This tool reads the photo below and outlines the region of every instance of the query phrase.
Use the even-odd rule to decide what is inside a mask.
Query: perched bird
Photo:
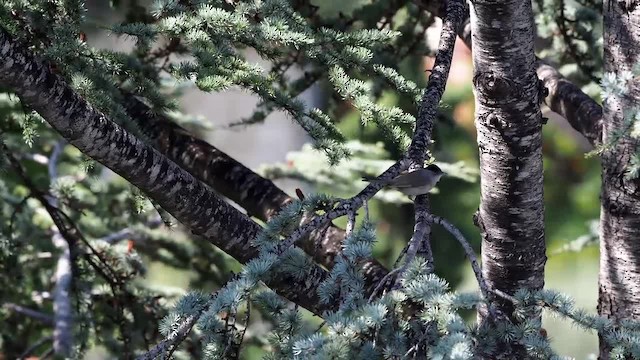
[[[363,181],[380,184],[397,190],[409,196],[414,196],[426,194],[434,187],[441,177],[445,174],[438,166],[432,164],[424,168],[401,174],[393,179],[388,180],[384,180],[368,177],[363,177]]]

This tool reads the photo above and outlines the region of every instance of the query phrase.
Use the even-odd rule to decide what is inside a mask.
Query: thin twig
[[[485,300],[489,301],[493,292],[487,284],[484,278],[475,253],[470,243],[465,238],[463,234],[453,225],[441,217],[429,214],[426,219],[433,223],[437,223],[443,227],[460,243],[464,250],[466,255],[470,262],[481,291]]]
[[[45,336],[40,339],[33,344],[22,353],[22,354],[17,358],[21,360],[26,358],[31,354],[39,347],[45,343],[52,340],[54,336]]]
[[[401,261],[406,254],[409,248],[410,244],[410,242],[404,246],[404,247],[394,263],[393,267],[394,269],[398,267]]]
[[[163,340],[146,353],[138,357],[137,360],[150,360],[160,358],[168,358],[163,355],[172,349],[178,348],[176,346],[183,341],[189,333],[199,318],[202,312],[196,314],[190,315],[172,332]]]
[[[237,357],[235,358],[239,358],[240,353],[242,344],[244,340],[249,324],[251,313],[251,302],[250,295],[248,295],[247,298],[247,308],[245,313],[244,322],[244,327],[241,331],[237,350]]]
[[[123,240],[128,239],[135,237],[137,233],[137,229],[135,227],[131,226],[97,239],[99,241],[103,241],[112,245],[117,243]],[[159,216],[148,221],[148,222],[144,225],[150,229],[154,229],[165,223]]]
[[[146,353],[136,358],[136,360],[150,360],[158,358],[167,359],[171,356],[170,355],[188,335],[193,327],[204,312],[208,310],[212,300],[224,289],[230,284],[237,280],[237,275],[223,287],[210,296],[205,305],[197,312],[188,316],[178,325],[176,329],[166,336],[161,342],[156,345]]]
[[[41,355],[40,360],[45,360],[52,356],[54,353],[54,349],[55,348],[51,347]]]

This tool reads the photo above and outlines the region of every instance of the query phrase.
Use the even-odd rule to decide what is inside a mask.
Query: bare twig
[[[240,350],[241,352],[241,347],[245,337],[247,329],[248,330],[251,313],[251,300],[249,296],[248,295],[247,302],[247,306],[245,315],[244,320],[244,327],[241,331],[239,338],[239,341],[237,351],[236,358],[239,358]]]
[[[417,197],[415,204],[416,210],[414,232],[407,247],[404,263],[401,268],[395,268],[380,281],[369,298],[370,303],[386,283],[392,279],[395,276],[397,281],[407,269],[416,256],[423,245],[424,242],[428,242],[427,236],[430,228],[429,223],[427,219],[429,215],[427,211],[426,196],[422,195]],[[428,264],[433,264],[433,259],[430,251],[430,247],[427,243],[428,252],[427,259]]]
[[[123,240],[135,237],[137,232],[135,227],[128,227],[98,239],[97,240],[106,242],[110,244],[115,244]],[[151,229],[156,228],[160,226],[164,223],[160,217],[158,217],[148,221],[145,226]]]
[[[485,300],[489,301],[492,297],[491,295],[493,291],[488,286],[482,274],[480,266],[478,262],[477,257],[470,243],[465,238],[463,234],[453,225],[444,219],[440,217],[429,214],[426,219],[430,222],[436,223],[442,226],[460,243],[464,250],[466,255],[470,262],[481,291]]]
[[[53,347],[51,348],[50,348],[41,355],[40,360],[44,360],[47,359],[53,355],[55,351]]]

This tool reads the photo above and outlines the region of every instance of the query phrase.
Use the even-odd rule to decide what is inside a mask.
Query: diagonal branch
[[[66,139],[84,153],[111,169],[145,192],[196,234],[201,235],[230,255],[244,263],[257,256],[258,252],[251,242],[261,230],[260,226],[225,202],[190,174],[93,108],[67,85],[61,77],[51,72],[50,68],[12,38],[4,29],[0,27],[0,55],[4,60],[0,65],[0,82],[16,93]],[[331,305],[321,305],[315,291],[316,286],[327,276],[327,272],[315,264],[308,271],[303,281],[281,272],[268,283],[277,293],[317,314],[321,314]]]
[[[12,303],[3,303],[2,307],[10,311],[24,315],[30,317],[43,323],[43,324],[53,326],[54,324],[54,318],[50,315],[37,310],[36,310]]]
[[[189,132],[160,114],[156,113],[141,101],[131,95],[126,97],[125,107],[130,116],[152,141],[155,148],[207,185],[244,208],[250,216],[254,216],[264,221],[268,221],[293,199],[271,181],[260,176],[214,146],[193,136]],[[300,242],[300,247],[318,263],[330,269],[334,266],[336,257],[342,250],[342,243],[345,237],[345,231],[331,223],[330,226],[314,231]],[[388,273],[387,269],[373,258],[359,264],[368,283],[376,283]]]
[[[602,107],[570,81],[562,76],[556,69],[543,60],[537,59],[536,63],[536,71],[538,76],[543,82],[549,93],[545,100],[545,102],[550,109],[565,118],[573,128],[583,135],[588,140],[591,145],[596,146],[602,143],[603,112]]]
[[[380,175],[377,179],[384,180],[392,178],[409,167],[422,168],[431,139],[434,120],[437,114],[437,109],[445,87],[451,64],[456,36],[456,30],[462,21],[464,9],[464,3],[460,0],[449,0],[447,4],[447,14],[445,18],[435,63],[422,98],[412,141],[405,155],[393,165]],[[357,195],[341,202],[333,209],[327,212],[322,216],[317,216],[304,225],[295,230],[290,236],[281,243],[278,249],[278,254],[283,252],[313,230],[321,227],[336,218],[356,211],[382,187],[385,181],[373,181]],[[369,295],[375,292],[376,287],[366,289]]]

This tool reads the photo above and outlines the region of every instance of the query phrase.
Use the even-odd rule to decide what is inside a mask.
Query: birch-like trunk
[[[636,77],[627,83],[629,91],[624,95],[608,98],[604,103],[603,143],[607,144],[621,132],[626,133],[613,147],[605,151],[602,156],[602,171],[599,292],[598,313],[615,321],[624,320],[640,320],[640,179],[629,179],[624,176],[632,154],[640,152],[640,141],[629,136],[629,130],[624,118],[637,109],[640,102],[640,78]],[[640,6],[639,2],[611,1],[604,4],[604,62],[605,72],[612,72],[619,76],[624,71],[630,71],[634,65],[640,63]],[[610,348],[601,337],[600,359],[608,359]]]
[[[500,1],[472,1],[470,9],[474,74],[474,89],[476,100],[476,121],[481,173],[481,203],[475,220],[481,231],[482,239],[482,262],[483,274],[490,287],[511,294],[522,287],[532,290],[542,289],[544,284],[544,266],[546,261],[544,231],[543,180],[541,137],[542,121],[540,106],[540,89],[535,69],[534,36],[534,26],[531,2],[526,0],[508,2]],[[511,317],[512,305],[506,302],[498,302],[498,310]]]

